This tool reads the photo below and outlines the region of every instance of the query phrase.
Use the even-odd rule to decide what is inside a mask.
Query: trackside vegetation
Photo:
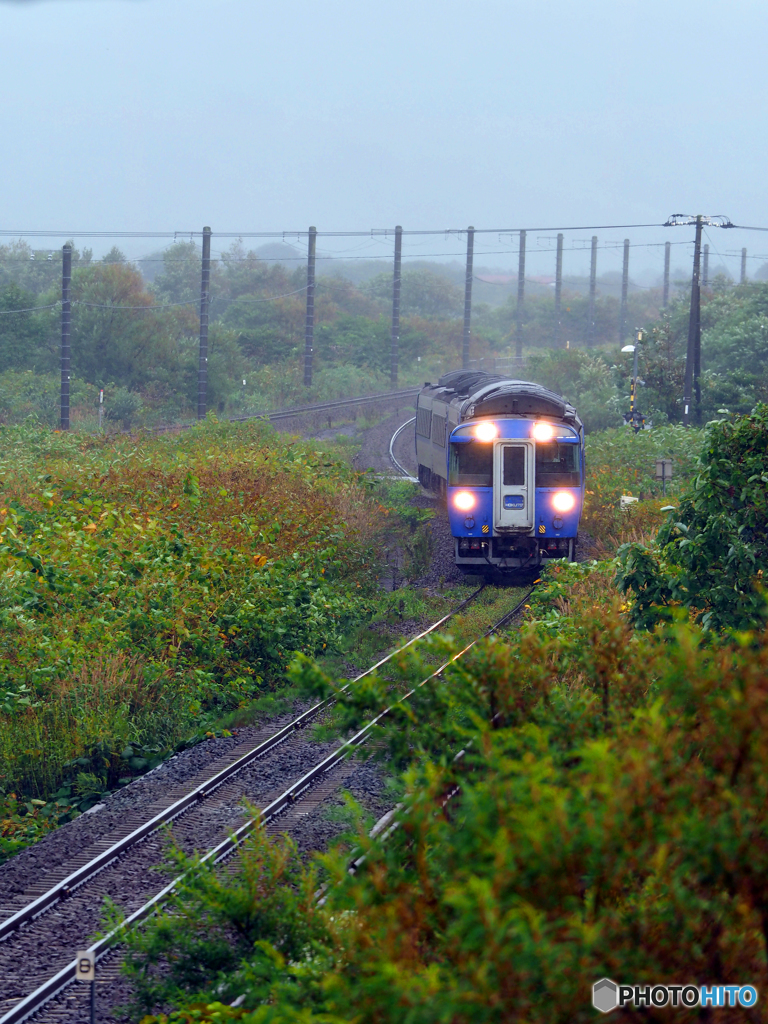
[[[261,421],[238,425],[210,422],[175,436],[110,438],[61,434],[26,426],[0,428],[0,801],[3,835],[0,853],[8,854],[52,824],[95,803],[102,794],[159,762],[174,747],[204,735],[221,716],[272,691],[297,650],[312,656],[333,648],[350,627],[370,615],[376,575],[374,545],[385,510],[372,495],[373,482],[317,443],[279,435]]]
[[[762,589],[764,571],[768,569],[768,405],[758,405],[750,415],[713,422],[708,428],[699,470],[692,487],[666,519],[655,544],[651,547],[635,544],[620,548],[622,589],[632,596],[632,618],[636,625],[649,629],[662,620],[670,620],[676,608],[687,609],[707,630],[748,630],[764,617],[766,606]]]
[[[132,1018],[151,1024],[194,1021],[434,1023],[505,1022],[570,1024],[594,1020],[590,986],[604,976],[626,984],[753,984],[762,995],[768,986],[768,636],[761,611],[760,574],[768,569],[759,536],[749,576],[732,541],[754,507],[764,509],[768,479],[748,464],[765,458],[768,429],[764,407],[747,417],[710,424],[694,479],[676,514],[716,561],[687,561],[668,526],[641,547],[663,572],[713,572],[742,586],[747,619],[719,604],[706,622],[700,596],[648,621],[648,601],[632,587],[625,557],[573,566],[553,562],[530,600],[523,626],[480,644],[393,711],[380,727],[377,750],[400,775],[404,794],[395,831],[372,840],[360,809],[356,829],[338,849],[303,863],[289,839],[272,841],[259,832],[247,842],[231,874],[220,875],[174,852],[171,870],[189,872],[166,910],[129,936],[128,972],[136,990]],[[427,675],[438,655],[444,662],[459,646],[442,637],[401,654],[386,678],[371,676],[346,692],[306,654],[294,661],[291,677],[307,694],[336,696],[341,725],[353,729]],[[690,1021],[689,1009],[668,1007],[643,1011],[649,1020]],[[354,876],[348,870],[352,846],[366,858]],[[742,1009],[719,1009],[727,1023],[746,1020]],[[748,1019],[768,1020],[762,999]],[[615,1011],[616,1020],[634,1020],[634,1011]],[[315,897],[320,881],[328,882],[322,904]]]

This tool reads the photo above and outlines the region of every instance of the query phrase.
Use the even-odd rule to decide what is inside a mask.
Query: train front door
[[[535,452],[533,443],[525,441],[503,442],[495,444],[494,491],[494,510],[495,528],[502,531],[509,530],[519,531],[530,530],[534,523],[534,510],[535,496],[534,485],[535,463]]]

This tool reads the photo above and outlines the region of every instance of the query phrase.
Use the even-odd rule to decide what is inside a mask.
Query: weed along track
[[[324,700],[271,724],[271,729],[253,730],[244,743],[239,737],[223,755],[202,769],[195,767],[194,748],[173,759],[108,800],[96,814],[85,814],[0,870],[0,880],[11,880],[24,859],[35,864],[34,879],[26,886],[3,885],[0,926],[0,975],[4,979],[0,1001],[0,1024],[16,1024],[41,1010],[74,980],[74,956],[99,929],[104,897],[109,897],[131,921],[145,915],[161,898],[166,884],[156,868],[164,861],[165,827],[171,831],[175,843],[186,852],[209,850],[206,856],[222,860],[257,823],[296,835],[316,827],[311,813],[361,767],[346,757],[352,749],[364,742],[377,719],[346,742],[316,742],[303,727],[324,720],[333,702]],[[484,589],[480,587],[452,610],[408,641],[405,647],[434,632],[474,602]],[[50,1011],[52,1020],[69,1020],[69,1003],[79,1001],[76,989],[64,993]],[[113,800],[124,804],[119,821],[99,834],[97,825],[100,814],[115,821],[109,807]],[[247,820],[242,805],[244,798],[261,809],[257,818]],[[355,679],[349,685],[383,667],[394,655],[393,651]],[[307,846],[322,846],[323,837],[308,837]],[[62,842],[79,831],[81,842]],[[110,958],[106,943],[98,951]],[[191,768],[185,773],[182,766],[185,759]],[[92,841],[85,840],[85,825]],[[108,995],[109,1005],[119,1000]],[[131,807],[131,790],[137,795]]]

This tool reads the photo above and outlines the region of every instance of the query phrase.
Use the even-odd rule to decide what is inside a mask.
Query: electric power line
[[[57,307],[61,304],[57,302],[52,304],[41,306],[10,310],[0,310],[0,315],[7,315],[34,312],[39,310],[52,309]]]
[[[70,231],[35,229],[20,230],[16,229],[0,229],[0,236],[4,237],[97,238],[169,238],[180,241],[202,236],[203,231],[126,231],[120,230],[100,231]],[[641,224],[579,225],[548,227],[519,228],[515,227],[476,229],[476,233],[491,234],[516,234],[523,230],[531,232],[553,231],[643,229],[665,227],[662,222]],[[247,232],[212,232],[210,237],[242,239],[248,238],[295,239],[307,238],[308,231],[285,231]],[[365,231],[317,231],[317,237],[382,237],[394,236],[395,228],[372,229]],[[421,229],[403,230],[403,235],[414,236],[461,235],[466,233],[466,228],[448,228],[444,229]]]

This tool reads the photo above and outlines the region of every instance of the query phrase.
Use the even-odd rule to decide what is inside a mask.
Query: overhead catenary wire
[[[169,238],[180,241],[203,236],[203,231],[127,231],[123,230],[65,231],[53,229],[0,229],[0,237],[94,238]],[[475,229],[477,234],[515,234],[522,230],[530,231],[618,230],[660,228],[666,225],[661,222],[653,223],[553,226],[524,228],[520,227],[484,228]],[[306,230],[284,230],[259,232],[237,231],[220,231],[211,233],[211,238],[264,238],[279,239],[294,238],[299,239],[309,237]],[[352,231],[317,231],[317,237],[368,237],[372,238],[394,236],[393,227]],[[403,229],[403,235],[414,236],[463,235],[467,228],[445,228],[441,229]]]
[[[60,302],[58,301],[51,304],[41,306],[31,307],[20,309],[0,310],[0,315],[8,315],[35,312],[41,310],[52,309],[60,306]]]
[[[306,263],[306,255],[289,256],[274,258],[254,256],[234,257],[211,257],[211,263],[227,265],[241,263],[278,264],[291,262]],[[126,258],[125,265],[131,265],[140,263],[199,264],[200,259],[187,257],[179,258],[142,257],[133,259]],[[388,262],[388,255],[352,256],[333,254],[316,255],[316,260],[345,262],[357,260],[369,260]],[[464,251],[423,253],[403,253],[403,257],[416,260],[443,257],[465,257]],[[498,249],[494,250],[475,250],[475,254],[481,256],[516,254],[518,249]],[[667,243],[647,242],[630,243],[631,249],[648,248],[659,248]],[[10,263],[29,263],[28,257],[13,257],[0,260],[0,266]],[[597,246],[598,250],[613,250],[623,248],[623,243],[609,242]],[[557,251],[555,247],[538,247],[529,251],[531,256]],[[587,251],[583,245],[564,247],[564,252],[583,252]],[[689,246],[693,244],[690,240],[682,240],[668,244]],[[109,265],[100,260],[83,265],[90,266]]]
[[[115,310],[158,312],[169,308],[199,305],[199,298],[176,302],[166,302],[153,305],[119,305],[112,303],[95,303],[84,300],[72,300],[72,305]],[[212,296],[212,301],[218,302],[225,301],[255,304],[274,301],[306,292],[306,284],[288,292],[257,298],[246,296]],[[259,263],[306,262],[306,256],[298,256],[266,261],[257,257],[243,257],[231,260],[211,259],[211,263]],[[0,310],[0,315],[8,315],[35,312],[59,307],[60,301],[50,304],[13,310]],[[315,257],[319,261],[370,259],[384,261],[385,257],[379,255],[350,257],[326,255]],[[404,258],[421,259],[442,256],[464,256],[464,252],[444,252],[440,253],[403,254]],[[144,259],[126,260],[126,264],[140,262],[199,263],[192,259],[149,260]],[[511,283],[486,281],[474,274],[472,278],[480,283],[510,288]],[[517,250],[481,250],[477,255],[510,254]],[[630,248],[659,247],[665,243],[633,243]],[[544,254],[557,251],[553,248],[538,248],[532,252]],[[584,252],[583,246],[572,246],[563,250],[569,252]],[[27,263],[25,258],[14,258],[10,260],[1,260],[0,264],[14,262]],[[604,244],[597,249],[615,249],[615,244]],[[688,240],[669,243],[675,245],[691,245]],[[636,285],[635,287],[650,291],[653,286]],[[746,258],[762,260],[766,258],[758,255]],[[724,258],[713,245],[719,258]],[[98,262],[89,266],[105,265]],[[510,275],[510,282],[515,279],[515,275]]]
[[[199,305],[199,299],[176,302],[163,303],[155,305],[133,305],[129,306],[110,303],[94,303],[83,300],[72,300],[72,305],[78,305],[93,308],[97,308],[119,310],[128,310],[157,311],[174,307],[194,305],[193,306]]]

